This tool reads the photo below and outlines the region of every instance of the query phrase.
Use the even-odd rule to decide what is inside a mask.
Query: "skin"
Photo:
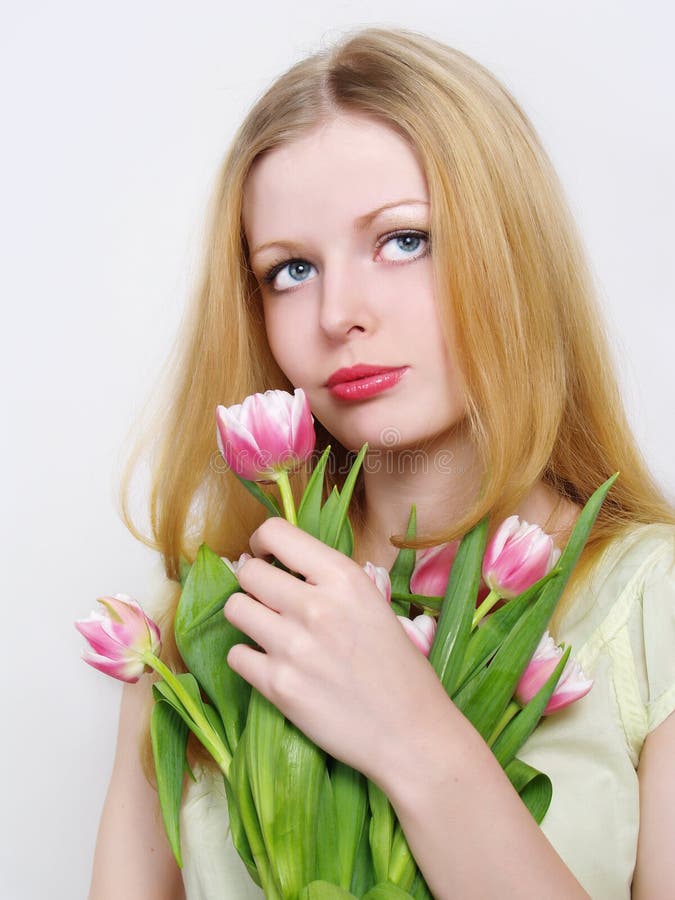
[[[395,464],[364,471],[369,523],[367,550],[374,562],[390,566],[396,551],[387,543],[386,534],[404,527],[411,497],[417,502],[421,526],[432,528],[476,488],[474,456],[463,432],[464,399],[452,349],[440,340],[429,256],[415,241],[382,241],[394,229],[426,229],[428,190],[414,151],[394,131],[361,117],[339,116],[309,135],[264,156],[255,165],[245,186],[244,223],[253,268],[261,284],[267,336],[273,355],[293,385],[305,389],[314,413],[345,446],[357,450],[364,441]],[[231,595],[223,614],[264,649],[235,645],[227,662],[321,747],[372,778],[388,794],[427,882],[436,897],[463,896],[543,897],[578,897],[587,896],[525,809],[487,747],[446,696],[426,659],[408,641],[389,607],[355,560],[350,560],[280,518],[267,519],[249,540],[253,557],[238,570],[243,592]],[[666,784],[672,797],[673,716],[647,738],[640,771],[643,816],[634,896],[666,897],[653,886],[673,884],[673,867],[658,852],[657,834],[675,835],[674,807],[663,802],[656,786]],[[332,397],[323,385],[333,370],[358,362],[410,366],[398,386],[366,401],[348,404]],[[399,451],[422,444],[432,451],[444,450],[457,464],[450,473],[431,466],[422,471],[400,464]],[[556,508],[555,497],[540,483],[517,511],[525,519],[543,524]],[[359,231],[358,220],[379,207],[406,199],[416,200],[374,220]],[[569,504],[554,516],[554,525],[564,532],[579,511]],[[291,258],[300,263],[280,270],[271,284],[263,280],[271,266]],[[306,579],[304,583],[268,563],[272,554]],[[390,431],[398,437],[394,448],[384,440]],[[287,246],[257,250],[269,241]]]

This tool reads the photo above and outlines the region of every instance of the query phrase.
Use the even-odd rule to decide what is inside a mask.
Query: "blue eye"
[[[382,239],[379,245],[383,250],[391,245],[391,248],[385,258],[391,261],[398,261],[413,258],[417,258],[424,255],[428,252],[429,242],[428,234],[417,231],[404,231],[386,236]],[[420,245],[424,245],[422,252],[418,252],[420,248]]]
[[[293,259],[280,264],[275,265],[263,278],[264,284],[272,284],[275,290],[284,290],[307,280],[309,273],[314,267],[305,260],[299,259]]]
[[[387,262],[403,262],[410,261],[424,257],[430,252],[430,238],[428,232],[415,230],[402,230],[382,236],[378,241],[376,247],[382,259]],[[308,280],[316,271],[314,266],[306,260],[299,258],[285,260],[274,264],[262,278],[263,285],[271,285],[273,291],[281,292],[299,285]],[[386,253],[382,252],[386,247]]]

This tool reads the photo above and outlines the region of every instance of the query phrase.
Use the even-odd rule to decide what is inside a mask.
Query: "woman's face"
[[[256,161],[245,184],[243,217],[252,268],[260,284],[267,337],[276,362],[292,384],[305,390],[314,415],[347,449],[358,450],[366,440],[372,448],[404,449],[444,435],[464,417],[465,403],[452,350],[446,350],[435,303],[429,240],[429,197],[425,177],[411,147],[393,129],[365,117],[341,114],[302,138],[268,152]],[[333,372],[361,364],[399,371],[374,383],[390,385],[373,393],[364,382],[333,390],[326,384]]]

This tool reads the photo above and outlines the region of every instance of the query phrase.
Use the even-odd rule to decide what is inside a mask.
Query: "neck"
[[[412,504],[416,506],[416,536],[432,535],[445,531],[474,501],[480,486],[480,472],[476,453],[465,434],[457,432],[429,444],[425,449],[375,449],[365,457],[363,469],[364,497],[364,521],[355,531],[355,558],[362,566],[367,560],[390,569],[399,551],[388,540],[392,534],[405,534]],[[580,511],[579,507],[563,498],[540,479],[512,512],[531,524],[538,524],[552,536],[558,547],[562,548]]]
[[[444,530],[472,503],[479,488],[480,477],[475,452],[463,430],[457,429],[452,435],[430,442],[422,449],[376,448],[367,454],[363,467],[364,501],[365,517],[356,537],[358,558],[371,553],[370,560],[378,564],[391,566],[399,550],[388,543],[391,534],[405,534],[412,504],[416,506],[416,535],[432,534]]]

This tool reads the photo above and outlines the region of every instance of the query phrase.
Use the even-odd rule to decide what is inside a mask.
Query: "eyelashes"
[[[401,255],[393,259],[383,259],[385,263],[396,265],[414,261],[429,255],[431,248],[431,239],[428,231],[415,229],[400,229],[381,236],[376,243],[376,250],[384,249],[389,243],[401,241],[407,242],[405,249],[399,244],[393,251],[401,251]],[[285,257],[274,262],[262,277],[262,283],[277,292],[282,292],[299,285],[306,281],[311,271],[315,268],[308,260],[298,257],[289,258]],[[285,275],[285,284],[274,284],[279,275]],[[420,252],[420,245],[424,246]],[[411,251],[411,241],[413,246]]]

